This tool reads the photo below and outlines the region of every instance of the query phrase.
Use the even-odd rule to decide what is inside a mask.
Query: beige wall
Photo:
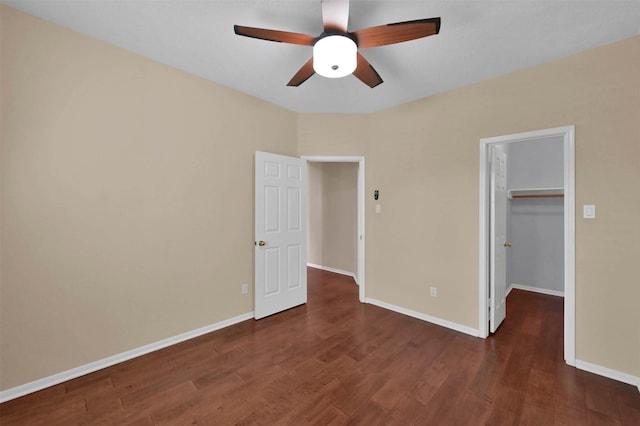
[[[1,389],[6,389],[254,310],[252,294],[241,296],[241,283],[253,283],[253,153],[257,150],[296,155],[296,114],[102,43],[3,6],[1,11],[2,103],[2,222]]]
[[[478,327],[478,204],[479,142],[481,138],[568,125],[576,125],[576,334],[578,359],[640,377],[640,311],[637,307],[640,299],[640,218],[640,35],[617,43],[374,114],[366,121],[360,116],[301,116],[298,122],[299,151],[301,155],[348,154],[366,156],[366,194],[379,188],[382,213],[373,214],[373,198],[366,196],[366,296],[474,328]],[[597,204],[597,220],[583,220],[580,214],[582,204]],[[334,139],[334,128],[346,129],[351,136],[327,147],[326,141]],[[428,297],[428,286],[438,286],[438,298]]]
[[[308,167],[308,248],[307,259],[309,263],[357,274],[357,179],[358,165],[354,163],[319,163],[309,162]]]
[[[366,155],[369,139],[370,116],[362,114],[315,114],[303,113],[298,115],[298,122],[297,133],[299,154],[309,156],[317,155],[350,156],[359,156]]]

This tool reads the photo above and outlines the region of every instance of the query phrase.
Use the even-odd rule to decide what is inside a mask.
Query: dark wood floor
[[[309,304],[259,321],[251,320],[0,405],[0,425],[114,425],[189,424],[222,425],[240,424],[393,425],[600,425],[609,424],[640,425],[640,395],[635,387],[568,367],[562,360],[562,332],[563,302],[560,298],[513,290],[508,299],[508,316],[496,335],[484,341],[357,301],[357,288],[352,280],[336,274],[309,269]]]

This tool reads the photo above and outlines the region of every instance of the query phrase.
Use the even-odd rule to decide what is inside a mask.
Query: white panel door
[[[307,299],[306,250],[306,197],[307,177],[306,160],[263,152],[256,152],[255,163],[255,300],[254,317],[259,319],[305,303]]]
[[[507,190],[506,186],[507,170],[507,156],[498,146],[491,146],[491,186],[490,190],[491,196],[490,223],[491,232],[490,241],[490,326],[490,330],[493,334],[506,316],[506,251],[507,243],[506,238]]]

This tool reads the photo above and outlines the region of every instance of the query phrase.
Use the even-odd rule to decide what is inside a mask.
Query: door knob
[[[260,245],[261,247],[266,245],[266,242],[262,240],[261,239],[258,243],[259,247]]]
[[[509,242],[505,242],[504,245],[504,247],[512,247],[512,244]]]

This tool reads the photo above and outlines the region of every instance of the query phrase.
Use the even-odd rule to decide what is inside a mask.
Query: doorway
[[[364,302],[365,298],[364,259],[365,254],[364,245],[364,177],[364,157],[340,156],[303,156],[302,159],[307,160],[308,163],[350,163],[357,167],[357,185],[356,196],[357,200],[356,215],[355,251],[355,261],[356,267],[354,278],[359,287],[359,298],[360,302]]]
[[[357,164],[342,162],[312,162],[307,164],[308,177],[307,240],[307,266],[352,277],[357,282],[356,272],[357,268]]]
[[[489,301],[491,276],[490,267],[492,259],[491,228],[491,172],[490,160],[492,151],[500,145],[508,151],[511,144],[517,143],[538,141],[543,139],[558,138],[562,141],[563,163],[563,183],[561,189],[564,195],[563,208],[564,212],[563,225],[564,245],[563,250],[564,260],[563,264],[564,290],[564,357],[566,364],[575,365],[575,159],[575,130],[574,126],[563,127],[483,139],[480,142],[480,226],[479,251],[480,255],[479,268],[479,336],[485,338],[489,335]]]

